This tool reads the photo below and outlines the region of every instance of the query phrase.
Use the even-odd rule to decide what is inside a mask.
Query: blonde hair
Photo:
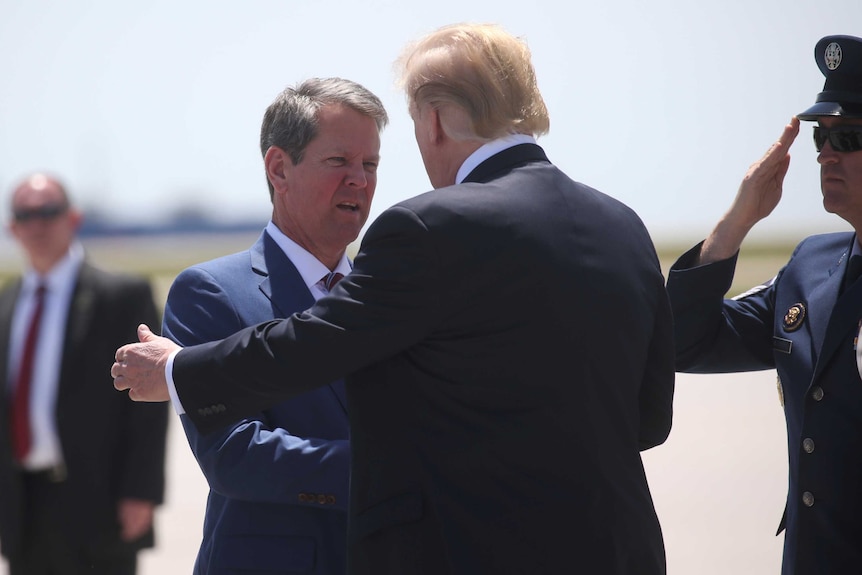
[[[464,113],[448,116],[442,113],[440,118],[456,118],[465,114],[470,122],[455,122],[461,126],[443,125],[453,137],[490,140],[512,134],[530,134],[536,136],[547,133],[549,129],[549,116],[538,87],[529,49],[524,41],[513,36],[498,26],[487,24],[457,24],[440,28],[407,47],[396,64],[400,70],[400,83],[412,108],[429,104],[438,109],[454,106]]]

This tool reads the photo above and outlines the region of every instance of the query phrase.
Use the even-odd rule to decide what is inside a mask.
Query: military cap
[[[826,79],[823,91],[818,94],[815,104],[796,116],[800,119],[816,121],[820,116],[862,117],[862,38],[844,35],[833,35],[822,38],[815,47],[815,61]]]

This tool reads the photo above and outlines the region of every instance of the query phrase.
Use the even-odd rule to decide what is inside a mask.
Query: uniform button
[[[803,442],[803,448],[805,452],[809,454],[813,452],[814,452],[815,446],[815,445],[814,441],[810,438],[806,438]]]
[[[807,507],[812,507],[815,502],[814,495],[810,492],[807,491],[803,493],[802,498],[803,504]]]
[[[821,387],[817,386],[812,389],[811,396],[814,400],[819,402],[823,399],[824,393],[823,389]]]

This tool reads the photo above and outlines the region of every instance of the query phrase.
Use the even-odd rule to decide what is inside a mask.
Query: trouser
[[[58,510],[62,509],[61,487],[54,472],[42,471],[38,472],[22,472],[24,503],[24,512],[23,548],[21,552],[8,558],[10,575],[135,575],[137,564],[136,552],[101,555],[70,541],[58,515]]]

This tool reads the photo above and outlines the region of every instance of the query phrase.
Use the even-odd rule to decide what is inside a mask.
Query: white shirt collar
[[[329,269],[314,256],[282,232],[271,220],[266,227],[266,231],[272,238],[294,265],[306,284],[310,289],[314,286],[326,275],[330,273]],[[351,272],[351,267],[345,251],[336,268],[332,271],[347,275]]]
[[[531,143],[536,145],[536,141],[533,136],[526,134],[513,134],[486,143],[473,152],[464,162],[457,173],[455,183],[459,184],[481,163],[496,154],[504,150],[517,145]]]

